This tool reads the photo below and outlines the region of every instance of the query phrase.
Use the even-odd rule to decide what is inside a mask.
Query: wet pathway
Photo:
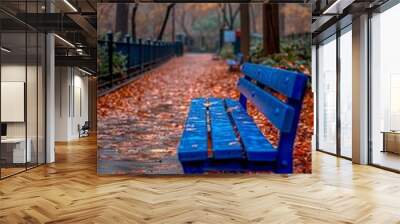
[[[176,147],[179,141],[189,104],[192,98],[213,96],[218,97],[229,97],[238,98],[238,93],[235,86],[240,73],[228,72],[225,62],[213,60],[211,54],[187,54],[182,57],[173,59],[161,66],[149,72],[130,84],[112,93],[100,98],[98,102],[98,126],[99,170],[106,173],[155,173],[160,174],[181,173],[181,167],[176,158]]]

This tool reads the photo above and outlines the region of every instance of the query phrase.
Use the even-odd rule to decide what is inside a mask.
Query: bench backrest
[[[278,150],[279,148],[278,156],[283,164],[291,161],[286,161],[292,158],[292,151],[297,129],[304,95],[307,83],[307,76],[301,73],[274,68],[268,66],[246,63],[242,67],[242,72],[245,77],[239,78],[238,87],[240,91],[240,102],[246,110],[247,100],[250,100],[268,119],[280,132]],[[275,96],[272,92],[277,92],[285,96],[287,99],[283,101]]]

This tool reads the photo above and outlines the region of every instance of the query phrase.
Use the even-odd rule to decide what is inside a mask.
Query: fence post
[[[108,32],[107,35],[108,55],[108,61],[109,79],[109,84],[111,88],[113,85],[113,34],[112,32]]]
[[[157,40],[153,40],[155,41],[152,41],[153,48],[152,49],[152,64],[154,65],[156,60],[156,56],[157,44]]]
[[[127,48],[127,70],[128,72],[131,66],[131,62],[130,64],[131,55],[130,57],[131,51],[130,52],[131,47],[130,40],[131,39],[129,35],[127,34],[125,37]],[[128,76],[130,76],[129,73]]]
[[[144,69],[143,64],[143,48],[142,39],[140,38],[138,39],[139,49],[139,61],[140,69],[141,73],[142,73]]]
[[[148,62],[151,62],[152,56],[152,50],[151,41],[152,40],[148,39],[146,44],[147,46],[146,52],[147,52],[146,63],[147,65],[151,64]]]

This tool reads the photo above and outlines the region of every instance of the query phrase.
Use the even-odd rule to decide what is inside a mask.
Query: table
[[[400,154],[400,131],[384,131],[380,133],[383,133],[383,151],[381,152],[390,152],[398,154]]]
[[[6,159],[6,163],[11,163],[18,164],[22,163],[31,162],[31,156],[32,158],[31,149],[32,142],[30,138],[24,139],[26,138],[4,138],[6,139],[1,139],[1,153],[2,159]],[[26,142],[28,143],[25,152],[25,148]]]

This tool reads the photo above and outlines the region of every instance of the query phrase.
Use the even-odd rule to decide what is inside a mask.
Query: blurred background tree
[[[127,34],[137,38],[168,41],[180,40],[184,42],[186,51],[193,52],[217,52],[223,57],[231,58],[235,56],[231,44],[221,45],[221,30],[226,29],[236,31],[240,30],[240,3],[179,3],[175,4],[151,3],[103,3],[98,5],[98,37],[109,31],[122,38]],[[248,6],[249,20],[250,61],[296,70],[309,71],[311,58],[311,10],[307,4],[281,4],[277,7],[273,6],[268,9],[260,3],[253,3]],[[263,27],[266,28],[266,20],[269,24],[269,31],[263,34]],[[276,35],[269,35],[273,31]]]

